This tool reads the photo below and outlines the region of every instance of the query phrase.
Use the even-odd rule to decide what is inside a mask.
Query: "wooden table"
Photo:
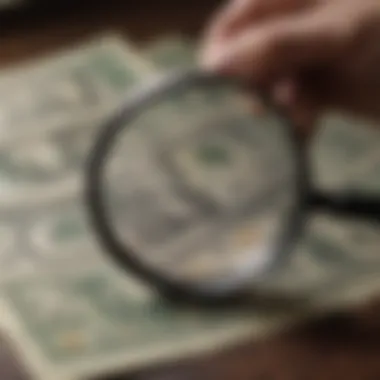
[[[158,368],[148,369],[119,378],[142,380],[380,380],[380,308],[379,303],[374,303],[363,309],[347,314],[335,315],[324,320],[312,321],[302,326],[298,326],[291,331],[264,342],[254,342],[212,356]],[[67,46],[95,33],[110,29],[116,29],[136,41],[143,41],[162,34],[179,31],[185,34],[197,35],[202,30],[205,22],[220,1],[212,0],[171,1],[167,0],[146,0],[117,2],[107,1],[97,3],[82,0],[67,2],[54,11],[51,5],[35,10],[13,14],[0,15],[0,65],[6,66],[23,59],[39,55],[57,47]],[[26,380],[27,377],[6,344],[0,345],[0,380]]]
[[[102,1],[92,0],[52,0],[47,2],[49,6],[38,7],[24,12],[12,12],[0,15],[0,65],[5,65],[22,59],[40,55],[60,46],[69,46],[78,41],[99,32],[110,30],[115,30],[124,34],[133,41],[143,42],[156,36],[179,31],[188,35],[198,35],[212,12],[222,0],[193,0],[186,2],[170,0],[140,0],[136,1],[128,0],[121,1],[109,0]],[[55,11],[51,4],[57,2]]]

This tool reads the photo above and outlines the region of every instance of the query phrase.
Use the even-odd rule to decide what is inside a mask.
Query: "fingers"
[[[215,33],[224,36],[232,33],[235,31],[244,29],[249,24],[254,24],[260,20],[279,15],[283,15],[287,13],[306,8],[312,4],[315,0],[236,0],[231,2],[229,7],[227,7],[215,25]]]
[[[312,87],[307,87],[307,83],[303,83],[302,79],[294,78],[284,78],[273,85],[270,94],[274,105],[277,105],[291,121],[296,129],[299,136],[306,142],[312,135],[319,116],[325,108],[319,98],[319,94],[317,95]],[[254,115],[262,115],[268,112],[259,98],[253,93],[250,100],[250,109]]]
[[[213,20],[211,20],[207,35],[208,39],[217,39],[225,37],[228,33],[230,29],[230,25],[240,18],[242,13],[251,13],[251,8],[258,2],[264,1],[262,0],[232,0],[227,3],[219,12],[217,12]]]
[[[204,41],[204,46],[203,53],[207,54],[217,46],[214,45],[223,44],[231,36],[245,29],[250,25],[255,25],[262,20],[278,15],[296,11],[308,7],[317,0],[232,0],[218,12],[210,23],[210,26],[205,34]]]
[[[217,50],[213,50],[211,55],[205,56],[203,61],[204,67],[211,70],[239,76],[258,81],[269,78],[286,75],[310,64],[314,65],[322,63],[342,55],[342,50],[346,48],[350,35],[349,23],[342,18],[338,18],[328,12],[310,12],[286,17],[272,21],[256,27],[254,26],[232,39]]]
[[[276,83],[273,87],[272,94],[274,101],[284,106],[288,107],[292,105],[296,100],[298,96],[298,91],[297,84],[294,78],[284,78]]]
[[[321,109],[321,105],[315,95],[312,88],[307,88],[301,81],[294,78],[285,78],[276,83],[272,91],[274,103],[282,107],[295,125],[299,134],[303,138],[307,138],[310,136],[313,129],[319,113]]]
[[[214,17],[209,23],[209,26],[204,35],[201,52],[201,60],[203,61],[205,55],[212,55],[214,50],[218,50],[219,46],[223,44],[226,39],[231,32],[229,25],[235,18],[238,18],[240,13],[245,11],[251,7],[253,3],[264,1],[262,0],[232,0],[219,10]]]

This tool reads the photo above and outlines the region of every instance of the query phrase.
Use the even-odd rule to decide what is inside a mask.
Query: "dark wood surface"
[[[289,332],[272,338],[264,342],[254,342],[210,356],[168,365],[164,367],[141,370],[137,373],[118,376],[124,379],[149,380],[380,380],[380,302],[373,302],[367,307],[344,314],[332,316],[324,320],[312,321],[302,326],[297,326]],[[94,2],[78,0],[64,3],[54,10],[51,1],[43,7],[0,15],[0,66],[7,66],[31,57],[37,57],[58,47],[64,47],[105,30],[117,30],[137,42],[143,42],[149,39],[172,32],[179,31],[185,34],[196,35],[201,32],[207,19],[220,1],[212,0],[171,1],[167,0],[114,1]],[[0,340],[0,380],[28,380],[21,365],[11,351],[5,339]]]
[[[79,0],[69,0],[63,4],[58,0],[54,10],[51,4],[56,2],[51,0],[50,6],[36,7],[30,10],[0,14],[0,65],[8,65],[25,58],[34,57],[59,47],[69,46],[76,42],[103,31],[114,30],[124,34],[133,41],[142,43],[157,36],[179,31],[189,35],[199,35],[203,30],[206,20],[221,1],[217,0],[193,0],[185,2],[170,0],[126,0],[122,1],[108,0],[101,1]]]

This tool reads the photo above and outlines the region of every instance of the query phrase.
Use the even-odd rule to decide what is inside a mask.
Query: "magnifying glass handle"
[[[343,194],[331,194],[320,192],[314,192],[309,199],[309,205],[316,210],[323,211],[341,216],[359,219],[368,219],[376,222],[380,222],[380,196],[368,195],[361,195],[353,193]]]

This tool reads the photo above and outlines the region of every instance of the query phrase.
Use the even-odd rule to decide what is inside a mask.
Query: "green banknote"
[[[364,122],[360,119],[344,117],[335,113],[334,115],[328,115],[322,119],[320,123],[312,145],[310,150],[311,156],[312,173],[317,185],[330,190],[342,190],[360,186],[357,181],[362,177],[362,181],[363,190],[373,180],[376,180],[372,176],[365,173],[373,167],[378,158],[379,131],[377,127],[368,122]]]
[[[178,113],[181,119],[199,115],[203,116],[207,113],[211,118],[215,116],[221,108],[227,107],[234,113],[234,107],[243,101],[236,94],[232,94],[228,89],[220,88],[216,89],[209,87],[206,89],[192,88],[182,93],[175,93],[170,100],[172,105],[177,109],[170,112],[174,113]],[[152,61],[157,69],[165,72],[169,72],[197,66],[197,53],[198,43],[193,39],[179,35],[170,35],[162,39],[155,40],[146,46],[142,53],[146,59]]]
[[[169,307],[142,288],[137,283],[104,265],[88,265],[84,268],[68,271],[60,270],[34,274],[7,283],[3,288],[4,309],[0,305],[0,310],[6,330],[13,339],[18,352],[22,353],[30,370],[39,379],[79,379],[129,369],[135,369],[144,365],[150,365],[221,349],[227,344],[234,344],[254,335],[262,335],[289,321],[291,314],[285,310],[273,312],[262,310],[251,313],[235,312],[214,313],[191,309],[178,309]]]
[[[118,105],[126,90],[132,87],[152,72],[148,63],[141,59],[129,48],[124,48],[119,39],[112,36],[102,36],[98,41],[91,41],[74,49],[58,53],[39,62],[33,62],[25,66],[6,71],[0,76],[0,94],[4,93],[0,107],[1,128],[2,132],[0,154],[0,207],[8,208],[25,206],[31,203],[45,202],[50,199],[61,198],[78,193],[82,179],[82,169],[95,135],[102,120]]]
[[[2,146],[7,145],[15,139],[28,139],[35,134],[48,132],[54,129],[63,129],[76,128],[82,124],[97,123],[116,105],[127,88],[137,83],[136,78],[148,73],[150,69],[145,61],[139,58],[133,51],[123,49],[116,37],[109,35],[97,39],[70,51],[63,50],[40,60],[25,63],[21,66],[3,71],[0,77],[0,95],[2,99],[0,110],[0,133]],[[129,70],[125,70],[125,62],[128,62]]]
[[[143,56],[149,61],[153,62],[158,67],[165,70],[172,69],[172,68],[176,69],[180,67],[193,66],[196,62],[196,44],[194,40],[178,35],[169,35],[171,36],[162,37],[157,40],[154,40],[144,47]]]
[[[118,104],[127,90],[131,88],[152,72],[150,65],[136,54],[124,41],[113,35],[105,35],[69,50],[63,51],[44,59],[39,63],[34,61],[25,66],[6,71],[1,75],[0,88],[9,92],[0,106],[5,135],[10,139],[0,147],[0,205],[3,242],[0,257],[0,281],[25,267],[38,266],[28,245],[14,246],[14,241],[18,244],[30,234],[34,228],[33,220],[36,210],[40,210],[41,224],[45,215],[53,225],[59,214],[65,222],[65,214],[76,208],[81,210],[66,221],[74,224],[69,229],[79,229],[77,223],[84,218],[83,201],[79,196],[82,192],[84,168],[90,148],[102,121]],[[63,206],[70,199],[76,200],[66,211]],[[29,112],[23,120],[18,119],[16,124],[14,118]],[[68,245],[65,249],[68,253],[72,250]],[[83,246],[82,251],[88,250]],[[71,234],[67,239],[72,239]],[[29,225],[25,224],[29,220]]]
[[[194,57],[193,49],[179,38],[156,43],[155,52],[148,54],[153,63],[136,55],[135,50],[116,38],[105,38],[92,43],[30,69],[25,67],[0,81],[0,89],[7,91],[14,86],[21,93],[25,82],[29,84],[26,98],[15,96],[2,112],[12,135],[12,148],[0,148],[1,201],[0,230],[0,288],[1,300],[0,321],[5,332],[37,380],[76,380],[200,354],[248,339],[260,338],[312,313],[330,310],[371,295],[378,287],[375,277],[380,262],[374,253],[377,244],[376,226],[359,225],[319,215],[311,220],[305,238],[281,270],[255,287],[262,299],[249,311],[235,310],[213,313],[195,309],[178,309],[163,303],[132,277],[119,272],[104,256],[87,221],[80,193],[84,162],[99,122],[112,110],[126,90],[157,70],[184,64]],[[195,213],[171,190],[169,172],[164,175],[158,156],[176,157],[187,186],[202,185],[197,190],[218,201],[223,208],[236,201],[228,191],[231,175],[238,175],[243,190],[251,185],[251,179],[245,173],[255,168],[245,166],[252,158],[245,144],[255,142],[264,149],[270,149],[264,133],[254,134],[258,129],[242,124],[243,136],[237,127],[231,139],[231,125],[226,124],[228,114],[232,115],[238,103],[222,94],[205,94],[195,93],[184,99],[169,99],[165,107],[159,107],[135,121],[138,128],[120,138],[120,153],[115,165],[116,180],[112,179],[109,193],[114,212],[124,235],[132,231],[146,252],[165,251],[167,255],[165,263],[199,272],[210,267],[209,258],[193,263],[191,253],[177,258],[173,256],[178,250],[170,251],[167,240],[185,245],[187,226],[208,222],[203,209]],[[331,120],[314,154],[322,177],[331,168],[326,157],[337,166],[327,175],[327,185],[339,175],[348,183],[358,181],[369,188],[375,181],[374,175],[358,180],[358,168],[365,167],[370,173],[373,159],[359,155],[350,169],[342,170],[347,156],[351,158],[358,148],[354,131],[348,141],[339,138],[346,130],[351,131],[351,123]],[[221,148],[232,157],[217,178],[225,188],[214,189],[207,180],[212,173],[193,159],[197,146],[210,147],[209,140],[218,135]],[[77,88],[74,102],[63,90],[67,80],[69,88]],[[298,302],[264,303],[266,296]],[[190,144],[178,144],[179,138],[187,134],[194,136]],[[38,95],[37,82],[52,85]],[[255,226],[249,226],[243,232],[255,235]],[[375,137],[364,138],[362,144],[373,144]],[[228,251],[219,262],[229,264]],[[25,128],[33,134],[25,143]],[[202,133],[205,126],[218,134]],[[82,100],[84,94],[96,94]],[[201,157],[210,157],[210,149]],[[234,118],[237,126],[243,120]],[[30,117],[20,119],[28,111]],[[362,131],[353,127],[356,134]]]
[[[1,236],[0,275],[1,308],[0,323],[9,340],[21,354],[32,374],[38,379],[77,379],[196,354],[247,338],[252,333],[263,335],[267,329],[285,324],[293,310],[272,313],[263,309],[253,314],[242,313],[208,314],[199,310],[181,311],[162,304],[134,280],[116,271],[104,257],[88,224],[80,191],[83,165],[100,122],[113,108],[125,91],[151,73],[153,66],[139,58],[128,45],[114,37],[107,37],[38,63],[4,73],[0,83],[0,91],[9,92],[6,104],[2,104],[2,119],[7,143],[0,148],[1,196],[0,232]],[[139,188],[133,188],[134,183],[153,185],[159,189],[166,184],[152,170],[149,152],[152,144],[164,144],[180,120],[161,109],[142,120],[144,134],[132,133],[126,138],[128,156],[121,156],[122,172],[114,195],[118,197],[130,195],[132,200],[123,208],[114,200],[123,222],[131,222],[125,216],[136,215],[138,223],[145,223],[143,209],[136,210],[135,204],[144,206],[144,195]],[[174,199],[165,199],[170,208],[182,216],[183,206]],[[161,137],[154,133],[158,122],[169,130],[160,129]]]

